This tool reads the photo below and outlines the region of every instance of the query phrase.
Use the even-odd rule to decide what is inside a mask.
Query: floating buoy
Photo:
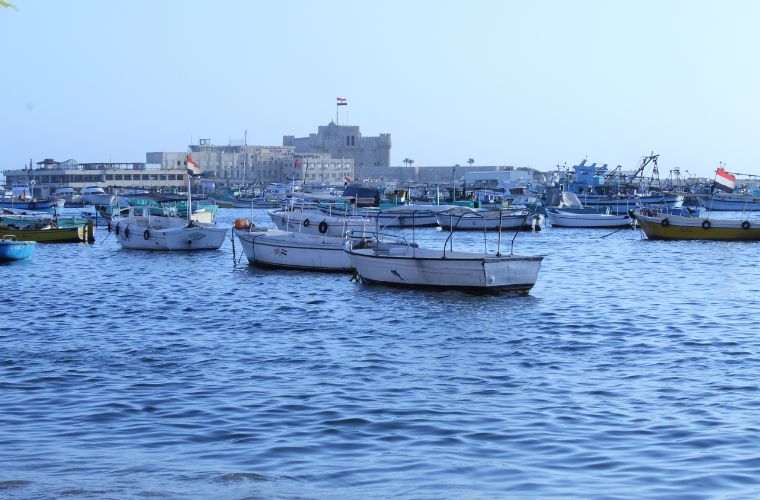
[[[239,230],[248,229],[251,225],[250,221],[247,219],[236,219],[234,222],[234,228]]]

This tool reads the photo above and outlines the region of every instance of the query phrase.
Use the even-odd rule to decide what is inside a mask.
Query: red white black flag
[[[191,155],[187,155],[186,161],[187,167],[187,173],[191,175],[200,175],[202,172],[199,165],[192,159]]]
[[[338,97],[337,98],[337,106],[346,106],[348,103],[346,98]]]
[[[724,168],[718,168],[716,172],[715,182],[718,187],[722,190],[726,192],[733,192],[735,185],[736,177],[723,169]]]

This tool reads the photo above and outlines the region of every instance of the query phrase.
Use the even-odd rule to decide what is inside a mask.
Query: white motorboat
[[[419,248],[413,245],[402,245],[384,246],[376,243],[367,247],[347,244],[346,249],[361,281],[367,283],[378,283],[411,287],[459,288],[477,290],[494,290],[526,293],[535,285],[543,256],[524,256],[463,252],[447,250],[445,243],[443,249]]]
[[[399,205],[388,207],[366,207],[358,208],[354,206],[347,208],[331,205],[319,204],[317,206],[321,212],[334,216],[349,217],[360,217],[370,219],[375,227],[385,228],[392,227],[403,227],[407,228],[418,227],[433,227],[438,226],[436,213],[443,212],[456,207],[452,205],[423,205],[417,204]]]
[[[241,243],[249,263],[262,266],[284,268],[329,271],[339,271],[350,272],[353,268],[348,255],[343,249],[345,238],[311,233],[286,231],[280,229],[255,227],[246,220],[237,220],[233,231]]]
[[[174,216],[158,215],[151,214],[150,207],[130,207],[128,214],[114,217],[109,221],[108,229],[113,232],[118,242],[125,248],[134,249],[163,251],[176,250],[215,250],[221,247],[228,231],[213,224],[197,222]]]
[[[80,192],[80,198],[83,203],[94,205],[110,205],[114,197],[115,196],[107,193],[100,186],[90,186],[83,188]]]
[[[478,210],[465,207],[458,207],[436,214],[438,224],[445,230],[508,230],[519,229],[530,230],[535,229],[540,231],[540,216],[533,214],[528,209],[496,209]]]
[[[217,250],[223,245],[228,229],[219,227],[214,224],[194,221],[192,217],[192,210],[187,210],[187,219],[172,215],[152,214],[150,206],[136,207],[129,207],[127,214],[114,217],[108,222],[108,231],[113,231],[118,241],[124,248],[148,250],[170,251],[179,250],[189,251],[202,250]],[[199,167],[188,154],[187,158],[188,168],[187,207],[192,207],[192,193],[191,178],[200,171]]]
[[[375,225],[375,221],[364,217],[331,215],[317,209],[294,207],[289,208],[268,210],[270,217],[276,227],[280,229],[293,232],[317,234],[336,237],[342,237],[349,231],[362,230]]]
[[[546,215],[552,227],[581,228],[615,228],[632,227],[634,220],[627,214],[622,215],[610,214],[588,213],[578,213],[562,211],[555,208],[546,208]]]
[[[432,205],[411,204],[407,205],[400,205],[381,209],[380,214],[380,225],[384,227],[433,227],[439,225],[437,217],[437,214],[448,211],[455,207],[454,205]]]

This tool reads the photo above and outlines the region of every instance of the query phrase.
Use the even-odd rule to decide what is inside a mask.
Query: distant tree
[[[403,163],[406,165],[404,166],[409,166],[409,162],[410,162],[409,158],[405,158],[403,161]]]
[[[0,6],[8,8],[12,8],[15,9],[17,8],[13,5],[7,2],[0,0]]]
[[[469,158],[467,161],[467,162],[471,167],[474,164],[475,160],[473,158]]]
[[[414,160],[412,159],[408,159],[409,167],[412,167],[414,163]]]

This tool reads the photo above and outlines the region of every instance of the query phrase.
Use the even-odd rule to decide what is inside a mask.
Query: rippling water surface
[[[409,498],[578,497],[755,497],[760,495],[760,274],[757,243],[657,242],[642,240],[638,231],[577,230],[548,228],[538,233],[521,233],[516,240],[516,253],[545,255],[538,283],[528,297],[411,290],[355,284],[348,275],[262,270],[242,264],[234,267],[230,240],[217,253],[165,254],[123,250],[101,228],[95,245],[39,245],[31,260],[0,266],[1,297],[0,367],[0,499],[63,496],[90,498],[397,497]],[[454,235],[458,248],[482,249],[482,233]],[[446,235],[427,228],[414,235],[424,245],[440,245]],[[221,210],[218,221],[228,226],[246,210]],[[267,221],[262,210],[254,218]]]

